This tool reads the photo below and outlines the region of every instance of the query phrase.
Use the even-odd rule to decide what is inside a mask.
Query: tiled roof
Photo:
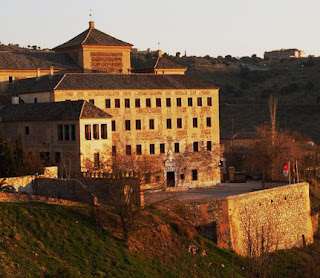
[[[183,75],[165,75],[143,74],[120,75],[98,74],[88,73],[90,74],[66,74],[65,76],[55,89],[60,90],[114,90],[121,89],[126,90],[137,89],[153,89],[157,90],[168,89],[216,89],[214,85]]]
[[[81,69],[68,55],[63,53],[45,52],[35,52],[29,51],[27,52],[0,52],[0,69],[32,69],[36,70],[37,68],[44,69],[49,69],[51,66],[56,69]]]
[[[11,96],[7,95],[0,95],[0,107],[6,105],[10,105],[12,103],[12,99]]]
[[[110,115],[97,107],[83,100],[76,101],[53,102],[39,103],[34,103],[14,104],[6,106],[0,110],[0,117],[2,122],[21,122],[36,121],[73,120],[93,118],[111,118],[111,115]]]
[[[154,72],[154,69],[186,69],[188,68],[175,62],[165,57],[154,58],[154,57],[142,62],[140,60],[140,64],[136,65],[133,63],[134,70],[133,68],[132,72]]]
[[[143,74],[136,74],[126,75],[122,74],[116,75],[93,73],[68,73],[64,75],[43,76],[39,78],[34,78],[18,80],[11,84],[6,92],[9,95],[17,95],[26,93],[43,92],[50,92],[55,89],[60,90],[114,90],[121,89],[125,90],[152,89],[158,90],[167,89],[216,89],[214,85],[183,75],[165,75]]]
[[[186,69],[186,67],[172,61],[165,57],[162,57],[158,58],[156,65],[155,64],[154,68],[159,69]]]
[[[114,46],[132,46],[131,44],[124,42],[104,33],[94,28],[90,28],[85,31],[68,41],[54,48],[54,50],[84,45],[95,45]]]
[[[53,75],[43,76],[39,78],[32,78],[17,80],[14,81],[14,83],[10,84],[6,92],[4,92],[8,95],[16,95],[25,93],[42,92],[48,92],[53,91],[53,90],[62,78],[64,74],[60,74],[56,75]]]

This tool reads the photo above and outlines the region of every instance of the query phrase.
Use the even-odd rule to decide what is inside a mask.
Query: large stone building
[[[89,166],[99,168],[101,156],[109,153],[103,151],[111,148],[112,144],[111,121],[111,116],[95,106],[83,100],[76,101],[53,102],[39,103],[19,103],[7,105],[0,110],[1,126],[1,133],[7,135],[13,140],[17,140],[19,136],[23,136],[26,148],[30,152],[40,153],[41,158],[47,163],[63,164],[61,168],[67,174],[75,174]],[[111,157],[105,157],[106,160]]]
[[[111,125],[112,133],[112,152],[115,157],[123,157],[147,164],[146,183],[153,185],[161,183],[170,186],[183,186],[190,187],[215,185],[220,182],[220,173],[219,164],[220,158],[218,89],[212,85],[189,77],[184,75],[186,68],[175,64],[168,59],[159,55],[154,65],[143,73],[133,73],[130,62],[130,50],[132,45],[118,40],[95,29],[93,22],[90,22],[90,28],[69,41],[55,48],[56,55],[68,55],[72,60],[76,73],[67,73],[57,74],[51,71],[49,75],[21,80],[13,80],[5,94],[16,97],[27,103],[40,103],[85,100],[112,115]],[[77,73],[80,67],[82,73]]]

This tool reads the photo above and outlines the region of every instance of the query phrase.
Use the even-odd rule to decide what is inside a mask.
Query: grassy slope
[[[148,277],[226,277],[236,269],[241,269],[242,259],[227,251],[220,250],[212,243],[205,241],[207,256],[203,257],[199,254],[193,255],[188,252],[188,246],[190,242],[185,239],[181,239],[185,246],[182,250],[171,250],[164,259],[159,258],[155,259],[142,257],[144,255],[132,254],[123,248],[121,243],[109,236],[107,232],[100,230],[93,224],[91,216],[87,209],[75,208],[38,204],[28,204],[0,203],[1,214],[0,219],[1,223],[0,230],[0,276],[11,277]],[[236,277],[243,277],[239,272],[235,271]]]
[[[217,64],[217,60],[209,57],[182,57],[180,58],[172,57],[170,58],[189,67],[188,68],[187,74],[213,83],[220,87],[220,117],[221,133],[222,137],[230,136],[232,129],[232,118],[233,122],[234,132],[245,130],[249,131],[254,129],[254,127],[263,123],[269,120],[268,107],[268,98],[271,93],[277,96],[279,100],[278,111],[278,125],[280,129],[296,130],[305,135],[309,136],[315,141],[320,142],[319,126],[320,112],[320,81],[319,77],[320,69],[320,58],[313,58],[314,65],[302,67],[302,63],[306,62],[306,59],[294,59],[282,61],[267,62],[263,60],[257,62],[254,66],[262,69],[266,63],[268,71],[254,71],[251,64],[246,64],[251,69],[247,75],[241,75],[239,66],[241,62],[229,62],[224,59],[220,62],[226,62],[228,66],[222,63]]]
[[[97,228],[92,221],[89,211],[85,208],[76,208],[39,204],[30,204],[0,203],[1,216],[0,235],[0,277],[142,277],[256,277],[249,275],[249,266],[255,266],[254,262],[240,257],[228,251],[217,248],[212,242],[205,240],[202,244],[195,240],[191,241],[180,235],[174,234],[179,237],[181,248],[175,248],[155,258],[131,252],[124,248],[120,242],[111,237],[108,233]],[[296,249],[279,251],[269,256],[266,271],[269,277],[317,277],[320,258],[320,242],[317,238],[316,243],[306,249]],[[190,244],[197,244],[199,251],[195,256],[187,251]],[[261,268],[258,261],[255,267],[261,272]],[[206,256],[201,256],[201,250],[206,250]],[[175,233],[172,228],[171,232]]]

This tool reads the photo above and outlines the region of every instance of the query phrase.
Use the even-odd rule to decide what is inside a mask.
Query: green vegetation
[[[244,277],[238,269],[240,265],[244,266],[243,260],[228,251],[218,249],[213,243],[206,241],[201,245],[197,242],[192,242],[180,238],[182,249],[168,249],[167,253],[157,254],[158,250],[154,250],[154,255],[149,257],[123,247],[122,242],[115,239],[106,232],[98,228],[93,221],[88,208],[76,208],[39,204],[29,204],[1,203],[0,250],[0,276],[11,277],[140,277],[225,277],[234,271],[235,277]],[[195,244],[200,249],[195,256],[187,251],[190,243]],[[206,249],[206,256],[201,256],[200,251]]]
[[[1,203],[0,250],[0,277],[7,277],[173,277],[315,277],[320,260],[320,241],[318,237],[314,245],[304,249],[281,250],[258,260],[251,260],[240,257],[229,251],[220,249],[211,241],[205,239],[200,236],[196,236],[192,239],[181,232],[184,228],[172,223],[172,218],[165,217],[160,221],[167,221],[167,224],[155,227],[155,223],[148,228],[144,227],[139,231],[132,248],[125,248],[122,241],[118,240],[106,231],[97,227],[91,214],[91,209],[87,207],[67,207],[41,204],[19,203]],[[152,209],[153,220],[161,217],[157,209]],[[197,249],[196,254],[188,251],[191,245]]]

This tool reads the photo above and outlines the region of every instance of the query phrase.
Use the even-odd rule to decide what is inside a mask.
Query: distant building
[[[264,59],[278,59],[295,58],[301,58],[306,56],[304,55],[306,55],[304,51],[296,49],[279,49],[281,50],[276,50],[267,52],[267,50],[264,54]]]

